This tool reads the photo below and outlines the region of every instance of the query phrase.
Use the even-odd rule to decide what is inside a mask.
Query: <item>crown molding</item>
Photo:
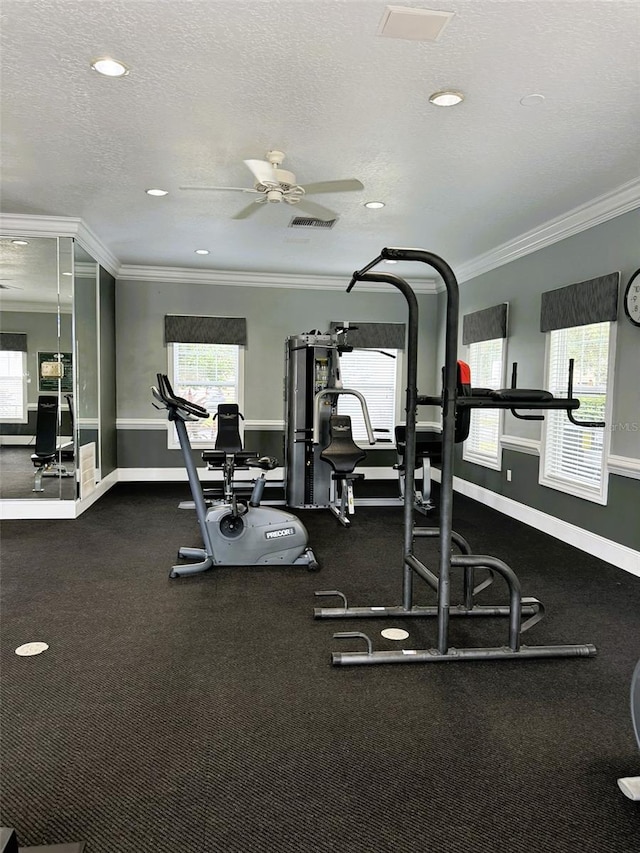
[[[456,276],[459,282],[466,281],[574,235],[611,219],[640,207],[640,177],[624,184],[609,192],[573,209],[559,217],[554,218],[508,242],[459,266],[456,270]]]
[[[347,277],[209,270],[169,267],[120,264],[118,259],[80,218],[72,217],[0,213],[0,232],[7,235],[26,236],[66,236],[76,238],[93,257],[116,278],[137,281],[263,287],[296,288],[322,290],[345,290]],[[640,178],[636,178],[590,201],[458,266],[455,271],[458,282],[462,283],[611,219],[640,207]],[[440,279],[422,278],[409,281],[417,294],[434,294],[445,289]],[[360,282],[358,290],[372,292],[387,292],[389,285],[376,282]]]
[[[265,273],[242,271],[198,270],[185,268],[150,266],[123,265],[119,268],[117,279],[122,280],[190,284],[204,284],[259,287],[345,291],[350,277],[281,273]],[[421,294],[433,294],[437,293],[435,279],[420,279],[410,281],[415,292]],[[372,282],[358,282],[358,291],[381,292],[390,292],[390,286],[384,283]]]
[[[0,213],[0,233],[9,236],[58,237],[69,237],[77,240],[90,255],[103,267],[115,277],[120,265],[119,261],[82,219],[75,217],[34,215],[28,214],[10,214]]]

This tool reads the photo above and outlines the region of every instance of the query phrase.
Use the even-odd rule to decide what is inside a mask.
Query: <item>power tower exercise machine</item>
[[[308,542],[307,530],[296,516],[276,508],[260,506],[260,501],[266,483],[264,471],[272,469],[277,463],[269,457],[259,458],[257,453],[243,453],[241,464],[262,469],[263,473],[256,481],[248,503],[237,501],[231,490],[232,474],[226,482],[224,498],[208,509],[193,458],[186,422],[210,416],[207,410],[174,394],[167,375],[157,374],[158,387],[152,387],[152,394],[161,407],[167,410],[169,421],[175,424],[203,541],[204,548],[181,547],[178,551],[179,557],[197,561],[189,565],[173,565],[169,576],[173,578],[202,572],[216,565],[298,565],[317,571],[318,564]],[[234,456],[234,451],[208,451],[215,463],[217,453],[222,457]]]
[[[352,440],[350,417],[336,414],[340,395],[351,395],[360,402],[369,444],[376,444],[365,398],[359,391],[343,387],[340,369],[340,355],[353,349],[346,341],[346,326],[341,330],[324,334],[316,331],[288,337],[285,347],[285,495],[287,505],[296,508],[329,508],[344,526],[349,526],[348,515],[354,513],[353,482],[364,477],[353,470],[366,454]]]
[[[414,464],[405,465],[402,604],[387,606],[350,606],[345,595],[340,590],[320,590],[315,595],[337,597],[343,602],[341,607],[315,609],[314,617],[334,619],[408,617],[437,617],[437,646],[428,649],[374,650],[372,640],[363,632],[341,632],[333,635],[338,639],[358,638],[366,642],[366,651],[332,653],[333,665],[368,665],[390,663],[424,663],[440,661],[594,656],[597,650],[592,644],[528,646],[522,644],[521,635],[544,617],[544,607],[536,598],[523,598],[519,578],[505,562],[493,556],[474,554],[468,542],[452,529],[454,448],[456,428],[463,430],[471,409],[484,407],[517,410],[563,409],[578,426],[603,426],[602,422],[582,422],[574,419],[573,413],[581,403],[572,397],[572,363],[569,364],[568,398],[554,398],[549,392],[514,388],[474,395],[468,381],[459,382],[457,355],[459,296],[457,280],[449,265],[439,256],[421,249],[383,248],[379,256],[353,275],[347,289],[349,293],[359,281],[388,283],[402,292],[408,307],[405,459],[414,460],[416,444],[416,414],[418,405],[436,405],[442,407],[442,434],[439,527],[413,527]],[[417,384],[418,303],[414,292],[407,282],[398,276],[369,271],[383,260],[423,262],[437,271],[444,281],[447,295],[443,388],[440,396],[418,395]],[[449,640],[450,618],[476,618],[483,617],[508,617],[507,645],[482,648],[453,648]],[[509,600],[507,605],[480,605],[475,600],[476,595],[493,581],[496,574],[506,582]],[[414,543],[420,537],[439,539],[439,572],[434,572],[415,556]],[[413,582],[416,575],[437,595],[437,606],[414,604]],[[463,571],[463,601],[457,605],[451,605],[450,578],[454,568]],[[477,585],[473,576],[476,569],[488,570],[489,577]],[[460,553],[451,553],[454,545]]]

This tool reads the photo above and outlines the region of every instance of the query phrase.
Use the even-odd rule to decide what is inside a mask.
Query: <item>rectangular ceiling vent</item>
[[[439,11],[419,8],[394,6],[387,6],[379,25],[377,35],[382,37],[400,39],[437,42],[446,26],[455,14],[454,12]]]
[[[293,228],[320,228],[329,229],[333,227],[337,219],[327,221],[308,217],[296,216],[291,219],[288,227]]]

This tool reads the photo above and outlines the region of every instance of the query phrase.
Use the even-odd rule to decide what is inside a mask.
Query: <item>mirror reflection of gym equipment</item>
[[[66,502],[64,511],[72,515],[78,499],[89,494],[102,479],[101,461],[103,450],[107,460],[106,474],[115,469],[115,427],[102,433],[100,426],[101,416],[112,416],[115,426],[115,388],[99,369],[100,347],[105,346],[108,354],[115,338],[108,325],[109,307],[115,283],[106,276],[103,280],[104,297],[102,325],[98,317],[101,268],[77,240],[70,237],[4,237],[0,238],[0,256],[5,272],[11,275],[10,282],[3,287],[0,314],[0,349],[19,394],[11,394],[15,404],[2,415],[0,500],[30,501],[35,505],[51,500]],[[43,398],[52,398],[58,413],[53,417],[38,413]],[[102,387],[104,411],[100,411],[100,391]],[[84,481],[79,468],[85,458],[84,469]],[[48,399],[49,415],[54,412]]]

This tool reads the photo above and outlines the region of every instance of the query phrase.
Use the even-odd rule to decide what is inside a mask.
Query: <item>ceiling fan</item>
[[[199,187],[181,186],[179,190],[216,191],[234,191],[254,194],[258,196],[251,204],[241,210],[232,218],[237,220],[247,218],[257,212],[261,205],[272,203],[284,203],[297,206],[300,210],[319,220],[330,221],[337,218],[337,213],[306,198],[307,195],[362,190],[364,185],[357,179],[338,180],[298,185],[294,174],[280,167],[285,157],[284,152],[273,150],[266,153],[266,161],[256,160],[243,160],[256,179],[253,188],[225,187]]]

